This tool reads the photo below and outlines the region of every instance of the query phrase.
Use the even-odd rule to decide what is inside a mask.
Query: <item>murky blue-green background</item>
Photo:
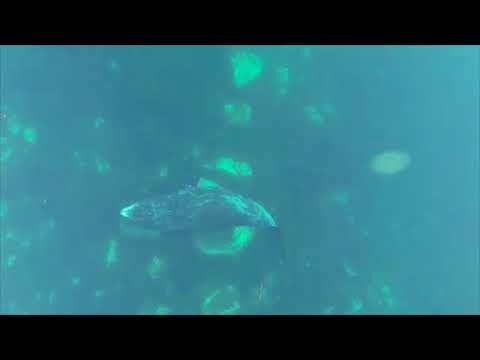
[[[0,48],[1,180],[1,312],[10,314],[161,313],[348,314],[477,313],[479,308],[478,227],[479,47],[459,46],[4,46]],[[194,249],[196,261],[175,236],[135,233],[120,226],[119,209],[145,196],[173,190],[202,175],[262,203],[278,221],[282,230],[288,258],[284,265],[277,264],[260,234],[245,251],[233,256],[209,256]],[[252,176],[237,176],[206,167],[224,156],[246,164],[252,169]],[[388,175],[372,167],[375,157],[390,150],[409,159]],[[241,59],[256,60],[248,82],[235,77],[244,70],[235,67]],[[232,121],[231,106],[250,111],[249,121],[240,125]],[[162,265],[155,275],[148,271],[153,258]]]

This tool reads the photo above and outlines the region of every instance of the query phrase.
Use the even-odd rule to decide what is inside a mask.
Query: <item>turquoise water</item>
[[[0,159],[1,313],[14,314],[420,314],[477,313],[479,308],[478,184],[479,148],[479,48],[472,46],[1,46],[0,51]],[[120,210],[137,200],[174,192],[201,179],[203,185],[213,182],[261,203],[281,228],[281,240],[260,229],[232,227],[199,232],[164,233],[130,226],[122,221]],[[287,261],[279,264],[271,241],[284,241]]]

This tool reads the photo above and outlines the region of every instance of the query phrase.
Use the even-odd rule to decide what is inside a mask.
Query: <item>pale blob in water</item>
[[[382,175],[393,175],[398,173],[404,170],[410,166],[411,162],[411,158],[409,154],[405,152],[396,150],[391,150],[380,153],[374,156],[370,161],[370,168],[374,173]]]

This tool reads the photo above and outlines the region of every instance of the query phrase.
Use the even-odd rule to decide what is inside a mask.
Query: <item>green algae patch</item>
[[[252,113],[252,109],[250,105],[245,103],[229,103],[224,105],[224,113],[226,117],[231,125],[241,126],[249,124],[251,119]]]
[[[105,257],[105,265],[107,269],[109,269],[113,267],[117,262],[118,264],[118,243],[117,241],[112,239],[108,243],[107,251]]]
[[[36,144],[38,139],[38,135],[36,130],[33,128],[29,127],[24,129],[23,134],[24,141],[30,144]]]
[[[231,233],[229,237],[227,232],[221,232],[211,233],[207,236],[198,239],[197,244],[201,252],[207,255],[213,256],[224,255],[232,256],[241,253],[251,243],[255,235],[255,228],[246,226],[236,226]]]
[[[238,314],[240,310],[239,294],[236,288],[232,285],[228,285],[223,287],[218,288],[207,294],[203,300],[201,310],[202,314],[207,315],[231,315]]]
[[[236,87],[242,88],[246,86],[255,80],[263,73],[264,69],[264,65],[262,59],[254,53],[243,51],[235,53],[231,58],[231,62],[233,75],[233,82]]]

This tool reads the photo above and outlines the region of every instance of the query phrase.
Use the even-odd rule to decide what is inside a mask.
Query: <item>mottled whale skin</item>
[[[277,224],[270,213],[259,203],[251,199],[230,191],[222,187],[207,188],[189,185],[174,193],[155,197],[136,202],[122,209],[120,214],[135,224],[155,229],[162,232],[203,229],[208,230],[233,226],[250,226],[260,228],[276,228]]]

